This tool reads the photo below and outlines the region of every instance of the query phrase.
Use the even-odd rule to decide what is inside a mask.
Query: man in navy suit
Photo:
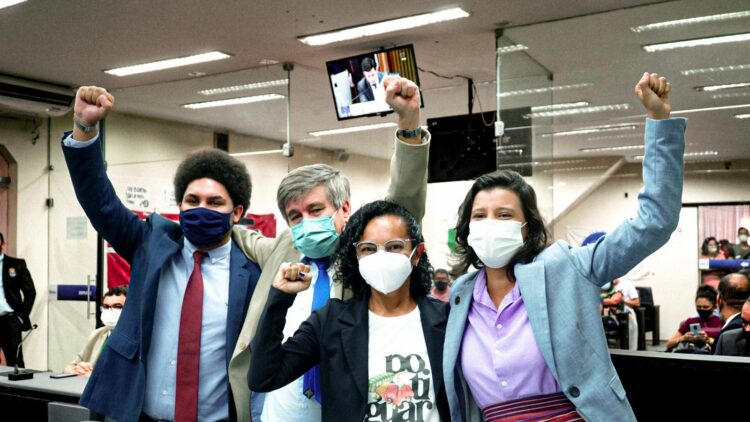
[[[724,332],[742,327],[742,320],[740,314],[744,303],[750,296],[750,278],[743,272],[737,272],[728,274],[721,278],[718,289],[717,303],[721,316],[725,323],[720,333],[719,339]]]
[[[236,420],[236,410],[227,375],[227,366],[232,354],[260,272],[257,266],[246,258],[230,238],[231,227],[238,222],[248,208],[251,186],[249,174],[242,163],[220,150],[205,150],[192,154],[181,163],[174,178],[175,198],[180,208],[180,226],[154,213],[142,222],[122,204],[106,174],[98,134],[98,122],[106,117],[114,103],[114,97],[101,87],[81,87],[76,96],[73,133],[64,135],[63,149],[77,198],[94,227],[132,266],[128,300],[117,325],[100,357],[81,398],[82,405],[121,422],[162,420],[187,421],[205,420],[216,421]]]

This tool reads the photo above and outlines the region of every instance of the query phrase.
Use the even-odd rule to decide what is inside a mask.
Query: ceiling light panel
[[[700,108],[696,109],[678,110],[673,110],[670,114],[687,114],[699,112],[714,111],[720,110],[724,110],[750,107],[750,104],[741,104],[739,105],[720,106],[714,107]]]
[[[217,107],[239,105],[281,99],[285,98],[285,96],[278,94],[262,94],[264,95],[251,96],[220,100],[185,104],[181,106],[190,109],[200,109]]]
[[[654,30],[664,29],[687,25],[723,21],[750,17],[750,11],[739,11],[741,12],[736,12],[717,14],[684,19],[666,21],[631,27],[631,31],[638,33]]]
[[[701,46],[707,46],[728,43],[750,41],[750,33],[743,33],[739,34],[729,35],[686,40],[645,45],[641,48],[648,52],[656,52],[682,48],[685,48]]]
[[[317,46],[382,34],[392,32],[404,30],[427,25],[461,18],[468,17],[469,13],[460,8],[454,8],[445,10],[367,24],[359,26],[306,36],[298,37],[298,40],[311,46]]]
[[[744,88],[750,87],[750,82],[742,82],[740,83],[724,84],[718,85],[714,85],[695,87],[694,89],[699,92],[711,92],[725,90],[733,89]]]
[[[629,110],[629,104],[614,104],[612,105],[606,105],[587,107],[571,108],[559,110],[549,111],[533,112],[523,116],[529,118],[555,117],[602,112],[609,111]]]
[[[575,84],[555,86],[519,90],[502,92],[496,95],[502,98],[513,96],[525,95],[538,94],[568,90],[584,88],[593,86],[593,83],[578,83],[580,84]]]
[[[288,79],[283,79],[279,80],[259,82],[216,88],[214,88],[198,91],[199,94],[208,96],[242,91],[288,85]]]
[[[734,116],[734,117],[738,119],[750,119],[750,114],[738,114]]]
[[[622,124],[605,125],[599,126],[589,127],[567,131],[563,131],[545,134],[542,134],[543,137],[556,136],[571,136],[583,134],[597,133],[621,131],[628,130],[634,130],[638,128],[638,124],[630,123],[624,123]]]
[[[384,123],[368,125],[358,126],[317,131],[312,132],[308,132],[308,134],[316,137],[333,135],[356,132],[373,130],[394,127],[398,125],[393,122],[387,122],[389,123]]]
[[[27,0],[0,0],[0,9],[1,9],[25,2]]]
[[[560,110],[579,107],[585,107],[591,104],[587,101],[577,101],[579,102],[566,103],[552,104],[548,105],[534,106],[531,107],[531,112],[540,112]]]
[[[746,97],[750,96],[750,92],[739,92],[735,93],[724,93],[716,94],[712,95],[712,99],[718,99],[733,98]]]
[[[231,55],[217,51],[205,53],[189,56],[163,60],[135,65],[117,68],[104,71],[105,73],[121,77],[125,76],[173,68],[225,59],[231,57]]]
[[[499,56],[500,55],[516,52],[528,50],[528,46],[521,44],[516,44],[514,45],[506,46],[497,48],[496,52]]]
[[[689,69],[681,71],[680,73],[685,76],[697,75],[700,74],[715,73],[733,71],[750,70],[750,64],[742,64],[738,65],[733,65],[713,67],[693,69]]]
[[[642,145],[628,145],[624,146],[607,147],[589,148],[582,148],[578,151],[585,152],[602,152],[617,151],[621,151],[637,149],[642,149],[645,147]]]

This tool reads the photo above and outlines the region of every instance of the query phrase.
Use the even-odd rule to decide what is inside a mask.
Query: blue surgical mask
[[[608,282],[601,286],[601,290],[610,290],[612,283],[610,282]]]
[[[194,245],[198,247],[210,246],[219,243],[231,229],[231,223],[232,211],[226,214],[205,208],[199,207],[180,212],[180,222],[185,237]]]
[[[324,217],[318,218],[305,218],[299,223],[291,227],[291,234],[295,248],[307,257],[315,259],[332,256],[338,244],[339,235],[336,231],[332,215]]]

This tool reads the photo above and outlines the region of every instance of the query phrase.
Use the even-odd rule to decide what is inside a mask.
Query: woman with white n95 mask
[[[428,297],[431,286],[428,261],[419,224],[406,209],[390,201],[376,201],[365,205],[352,215],[340,238],[335,258],[336,279],[353,291],[353,298],[346,302],[332,298],[326,306],[313,313],[292,337],[282,344],[284,317],[296,294],[310,286],[309,268],[303,264],[283,264],[275,280],[254,343],[254,356],[249,374],[250,389],[261,392],[279,388],[315,366],[320,364],[323,421],[388,421],[417,420],[426,422],[449,421],[450,417],[442,372],[442,354],[448,305]]]
[[[536,421],[558,422],[577,421],[635,421],[635,416],[610,359],[599,312],[600,286],[625,274],[645,258],[665,244],[676,227],[681,207],[685,119],[669,119],[671,84],[658,75],[645,72],[634,90],[646,112],[643,170],[644,187],[638,197],[639,208],[636,216],[626,221],[593,244],[576,248],[562,241],[552,244],[537,205],[535,192],[519,173],[511,171],[499,171],[481,176],[473,184],[459,209],[456,230],[457,250],[454,273],[463,274],[472,266],[480,269],[460,277],[452,286],[443,360],[443,371],[452,420],[457,422]]]

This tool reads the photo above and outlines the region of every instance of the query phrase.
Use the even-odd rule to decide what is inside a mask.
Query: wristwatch
[[[92,132],[98,128],[98,121],[95,125],[91,126],[86,126],[78,117],[74,115],[73,118],[75,127],[79,129],[81,131],[85,133],[89,133]]]
[[[423,129],[419,127],[415,129],[401,129],[397,130],[396,134],[398,137],[405,138],[411,138],[419,136],[421,136],[422,130]]]

